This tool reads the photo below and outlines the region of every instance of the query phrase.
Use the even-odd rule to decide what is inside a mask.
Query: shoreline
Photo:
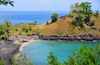
[[[17,59],[17,58],[20,54],[21,51],[23,47],[32,42],[37,41],[35,40],[29,40],[29,42],[24,43],[23,42],[19,48],[19,52],[14,55],[13,58]]]

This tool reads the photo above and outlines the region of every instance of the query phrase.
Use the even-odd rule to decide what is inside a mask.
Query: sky
[[[3,6],[5,5],[0,5],[0,11],[70,11],[70,5],[76,3],[77,2],[81,3],[82,2],[91,2],[92,4],[92,10],[94,11],[99,10],[100,12],[100,0],[13,0],[14,2],[14,7],[10,6],[11,5]]]

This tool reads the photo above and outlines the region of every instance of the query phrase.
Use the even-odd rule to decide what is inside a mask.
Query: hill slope
[[[89,32],[100,35],[99,28],[100,30],[100,14],[99,17],[97,17],[93,16],[94,19],[95,17],[95,25],[94,25],[97,29],[98,30],[92,29],[90,29],[92,28],[86,25],[85,26],[87,29],[87,31],[84,31],[84,27],[83,29],[79,29],[79,28],[74,26],[73,24],[72,26],[72,18],[71,18],[66,15],[67,16],[63,16],[58,19],[58,21],[52,24],[46,25],[47,24],[42,24],[34,25],[24,24],[26,27],[32,26],[30,27],[32,27],[32,31],[29,32],[34,33],[39,33],[37,34],[42,33],[46,35],[54,34],[55,35],[67,35],[65,34],[72,35],[77,35],[81,33],[85,33]],[[11,33],[15,35],[15,34],[17,35],[20,33],[18,32],[23,32],[23,34],[27,34],[21,30],[21,26],[22,24],[18,24],[20,25],[14,25],[10,26],[13,27],[11,29]],[[13,28],[17,27],[19,31],[13,32],[16,30]]]

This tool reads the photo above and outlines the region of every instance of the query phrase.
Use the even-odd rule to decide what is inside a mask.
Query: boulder
[[[97,30],[97,27],[95,26],[91,26],[91,29]]]
[[[23,39],[23,42],[29,42],[29,40],[27,39]]]
[[[20,42],[16,40],[17,41],[12,42],[15,44],[19,45],[20,43]]]

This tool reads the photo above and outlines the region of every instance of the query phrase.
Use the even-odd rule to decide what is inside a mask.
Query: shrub
[[[29,23],[29,25],[33,25],[33,23]]]
[[[91,23],[91,26],[93,26],[95,21],[95,19],[93,18],[90,19]]]
[[[59,15],[57,13],[53,13],[51,16],[52,20],[51,23],[53,23],[57,21]]]
[[[22,26],[22,31],[25,31],[26,27],[23,23]]]
[[[37,21],[34,21],[33,24],[36,25]]]
[[[84,26],[84,22],[80,22],[79,25],[82,29]]]
[[[87,29],[85,25],[84,31],[87,32]]]
[[[74,48],[73,51],[73,56],[69,56],[68,54],[68,57],[67,61],[63,61],[65,62],[61,64],[57,58],[58,57],[54,56],[52,52],[48,53],[51,55],[49,56],[47,56],[47,60],[49,65],[99,65],[100,63],[100,45],[97,44],[97,46],[95,49],[92,43],[88,49],[83,43],[78,51],[77,52]]]
[[[42,33],[38,34],[42,36],[44,34]]]
[[[31,32],[29,32],[25,35],[30,36],[31,34]]]
[[[19,35],[22,35],[22,32],[20,30]]]
[[[18,28],[15,28],[16,31],[18,31]]]
[[[31,25],[30,27],[29,25],[29,31],[33,30],[32,29]]]
[[[49,22],[47,20],[46,25],[49,25]]]
[[[29,30],[29,28],[26,28],[25,30],[26,34]]]
[[[27,58],[26,54],[22,55],[21,53],[17,58],[18,59],[13,59],[12,64],[13,65],[34,65],[29,58]]]

